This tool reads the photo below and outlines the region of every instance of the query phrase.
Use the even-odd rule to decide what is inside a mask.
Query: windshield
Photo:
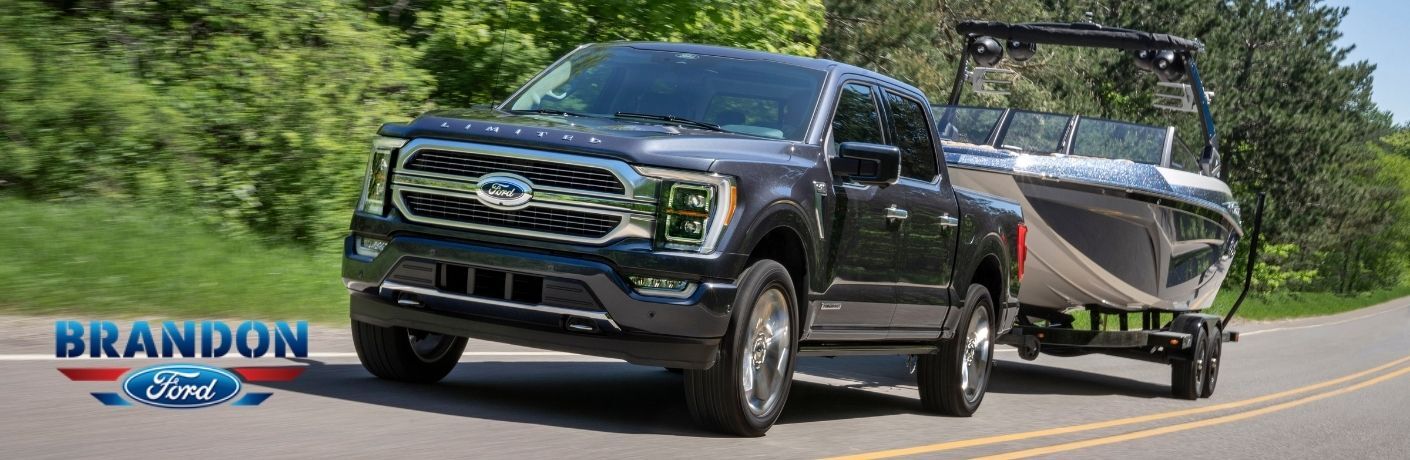
[[[823,72],[775,62],[727,58],[700,54],[647,50],[624,46],[585,48],[549,69],[505,105],[509,110],[563,111],[578,115],[616,117],[620,114],[639,114],[667,116],[715,125],[725,131],[768,138],[801,141],[817,103]],[[652,122],[638,116],[622,117],[635,122]],[[658,123],[691,125],[662,119]]]

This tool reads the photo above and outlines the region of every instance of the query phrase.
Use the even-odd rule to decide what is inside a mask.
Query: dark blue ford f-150
[[[411,122],[385,124],[377,137],[345,250],[343,277],[350,294],[353,335],[361,363],[377,377],[429,383],[445,377],[461,356],[468,337],[601,356],[684,371],[687,404],[699,424],[739,435],[761,435],[775,422],[786,400],[797,357],[881,354],[915,355],[923,407],[952,415],[968,415],[978,408],[987,384],[994,339],[1014,322],[1024,249],[1020,209],[1012,202],[951,186],[927,99],[919,90],[883,75],[837,62],[709,46],[660,43],[614,43],[579,47],[549,67],[497,107],[429,112]]]

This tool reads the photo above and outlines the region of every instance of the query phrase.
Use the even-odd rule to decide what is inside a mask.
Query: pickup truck
[[[689,412],[704,427],[741,436],[763,436],[784,408],[798,356],[912,355],[924,409],[964,417],[977,410],[986,389],[995,337],[1015,322],[1024,248],[1020,207],[1012,201],[952,187],[926,95],[909,85],[861,68],[825,60],[692,44],[618,42],[581,46],[557,61],[496,107],[431,111],[408,123],[387,123],[380,128],[346,242],[343,270],[356,349],[364,368],[379,378],[416,382],[438,382],[454,368],[469,338],[623,359],[628,362],[683,371]]]

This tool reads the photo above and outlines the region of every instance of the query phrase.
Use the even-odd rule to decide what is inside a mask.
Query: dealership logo
[[[477,196],[482,203],[494,208],[508,210],[518,209],[527,203],[532,197],[532,189],[526,180],[504,173],[493,173],[482,176],[478,181]]]
[[[145,321],[135,321],[128,329],[125,342],[117,323],[109,321],[57,321],[55,325],[55,357],[60,358],[219,358],[231,353],[247,358],[308,356],[308,322],[275,322],[271,325],[253,321],[240,322],[234,327],[219,321],[162,322],[154,335],[152,326]],[[132,406],[134,402],[156,407],[181,409],[209,407],[229,403],[233,406],[258,406],[273,393],[244,391],[248,382],[285,382],[293,380],[306,369],[302,366],[259,366],[222,368],[190,363],[167,363],[136,369],[125,367],[100,367],[58,368],[60,372],[72,381],[120,382],[118,392],[92,392],[92,396],[106,406]]]
[[[162,364],[135,370],[119,367],[58,368],[60,372],[70,380],[78,382],[115,382],[121,380],[120,392],[92,392],[92,396],[106,406],[132,406],[132,401],[161,408],[198,408],[218,405],[231,401],[231,406],[258,406],[273,395],[267,392],[243,392],[246,382],[286,382],[294,380],[306,369],[302,366],[275,366],[219,368],[195,364]]]

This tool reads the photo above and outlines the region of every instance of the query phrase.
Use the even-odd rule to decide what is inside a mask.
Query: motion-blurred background
[[[1329,313],[1408,294],[1406,275],[1410,251],[1410,133],[1371,101],[1373,64],[1350,60],[1339,31],[1347,9],[1309,0],[1011,0],[999,3],[928,0],[686,0],[434,0],[70,1],[0,0],[0,311],[128,316],[291,318],[339,321],[346,317],[344,291],[339,281],[340,245],[362,176],[371,137],[381,122],[407,119],[427,109],[493,102],[506,96],[545,65],[581,43],[617,40],[689,41],[824,57],[875,69],[917,85],[939,102],[947,95],[960,45],[952,25],[961,19],[1083,21],[1198,37],[1209,47],[1200,64],[1212,91],[1228,178],[1247,211],[1257,189],[1271,194],[1264,262],[1256,269],[1257,298],[1242,311],[1254,319]],[[1041,49],[1039,58],[1018,65],[1025,77],[1011,96],[982,102],[1141,121],[1151,113],[1146,89],[1155,79],[1134,71],[1126,56]]]

